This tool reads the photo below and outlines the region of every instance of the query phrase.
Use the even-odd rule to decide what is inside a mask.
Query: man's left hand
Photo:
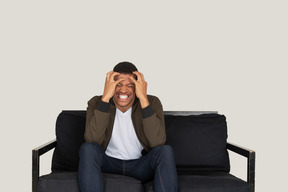
[[[137,79],[136,81],[132,75],[130,78],[134,83],[135,85],[135,89],[136,95],[139,99],[141,104],[141,107],[144,108],[148,106],[149,104],[149,102],[147,96],[147,83],[144,78],[144,75],[141,73],[137,71],[133,72],[137,77]]]

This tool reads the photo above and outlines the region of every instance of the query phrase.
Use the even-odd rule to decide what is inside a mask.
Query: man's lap
[[[105,172],[110,173],[129,176],[140,180],[144,182],[147,181],[152,180],[154,176],[155,170],[161,158],[169,158],[170,150],[171,152],[171,147],[166,145],[160,146],[153,148],[150,152],[138,159],[134,160],[123,160],[111,157],[106,155],[105,152],[101,146],[95,143],[89,143],[84,144],[89,146],[90,150],[93,148],[97,148],[96,152],[101,154],[93,154],[102,156],[102,158],[100,158],[102,161],[101,171]]]

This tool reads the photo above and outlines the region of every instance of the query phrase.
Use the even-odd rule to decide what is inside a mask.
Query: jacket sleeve
[[[88,103],[86,118],[86,125],[84,137],[86,142],[90,142],[97,143],[101,145],[102,144],[105,137],[107,126],[108,128],[109,116],[109,110],[110,104],[108,103],[102,102],[99,97],[96,96],[91,99]]]
[[[154,97],[150,99],[150,105],[145,108],[141,110],[143,121],[144,132],[149,143],[151,148],[153,148],[160,145],[164,145],[166,141],[166,133],[164,119],[163,107],[160,101],[157,97]]]

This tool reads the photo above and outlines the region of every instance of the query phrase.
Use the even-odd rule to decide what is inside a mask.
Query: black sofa
[[[255,189],[254,183],[255,173],[255,152],[227,142],[227,125],[225,116],[214,112],[165,111],[165,123],[167,136],[167,140],[166,144],[170,145],[174,150],[179,182],[179,192],[253,192]],[[86,111],[62,111],[59,115],[56,122],[56,139],[39,147],[32,150],[32,191],[35,192],[79,192],[77,176],[78,164],[78,151],[81,145],[84,141],[84,133],[86,117]],[[138,180],[126,176],[103,173],[104,191],[107,192],[153,192],[153,181],[142,183]],[[230,164],[228,150],[235,152],[247,159],[247,181],[242,180],[229,173],[230,169]],[[39,177],[40,156],[55,147],[52,159],[52,173]]]

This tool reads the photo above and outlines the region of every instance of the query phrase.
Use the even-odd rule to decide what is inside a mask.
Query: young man
[[[103,184],[101,171],[129,176],[140,180],[144,182],[154,179],[154,191],[159,192],[173,192],[178,191],[178,182],[173,151],[170,146],[164,145],[166,137],[162,105],[159,99],[155,96],[147,95],[147,84],[142,73],[138,72],[137,68],[131,63],[127,62],[123,62],[116,65],[112,71],[107,73],[104,91],[102,96],[95,96],[88,102],[86,122],[85,138],[86,142],[81,146],[79,154],[80,156],[79,170],[78,174],[80,190],[82,192],[103,192]]]

